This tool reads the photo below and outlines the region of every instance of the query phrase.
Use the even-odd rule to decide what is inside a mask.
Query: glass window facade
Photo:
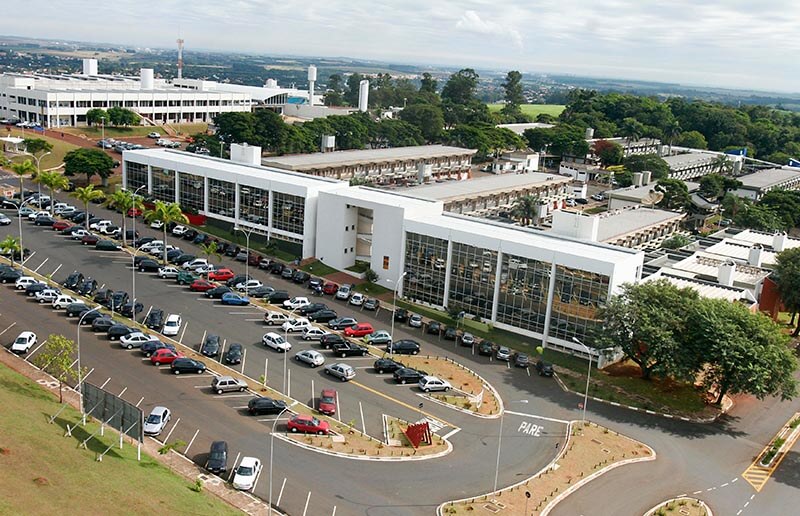
[[[503,323],[543,334],[545,325],[551,270],[552,264],[508,254],[504,254],[502,259],[497,318],[497,322]]]
[[[127,188],[132,191],[144,185],[145,187],[148,183],[148,169],[147,165],[142,164],[129,161],[126,161],[126,176]]]
[[[208,178],[208,186],[209,190],[208,195],[209,213],[235,218],[235,183],[210,178]]]
[[[247,185],[239,185],[240,195],[240,219],[255,224],[264,225],[268,225],[269,209],[269,191],[267,190]]]
[[[453,242],[451,258],[449,294],[449,305],[459,307],[469,314],[478,316],[483,319],[491,319],[494,294],[497,257],[497,252],[457,242]]]
[[[152,194],[155,199],[161,200],[167,202],[175,202],[175,171],[161,168],[159,167],[151,167],[152,179]]]
[[[553,297],[553,303],[549,330],[550,336],[568,341],[575,337],[582,341],[591,334],[598,322],[597,316],[598,308],[605,303],[609,285],[609,277],[603,275],[557,266]]]
[[[444,303],[446,266],[448,245],[446,240],[409,232],[406,236],[405,257],[405,270],[407,274],[403,283],[403,296],[413,301],[422,302],[442,307]]]
[[[179,172],[179,192],[180,196],[179,201],[180,205],[186,210],[204,211],[204,177],[183,172]]]
[[[273,217],[272,221],[273,225],[273,229],[280,230],[302,235],[304,233],[305,199],[302,197],[273,191],[273,205],[272,209]]]

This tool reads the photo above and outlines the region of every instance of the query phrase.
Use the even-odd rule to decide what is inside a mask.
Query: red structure
[[[410,424],[405,431],[405,434],[415,449],[419,447],[420,442],[424,442],[429,445],[432,444],[432,439],[430,430],[427,422],[422,422],[424,423]]]

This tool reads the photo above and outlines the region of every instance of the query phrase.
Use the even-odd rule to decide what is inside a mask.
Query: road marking
[[[256,419],[256,421],[261,422],[272,422],[286,420],[288,421],[289,418],[265,418],[261,419]]]
[[[783,426],[780,431],[776,434],[762,450],[750,466],[745,470],[741,476],[749,483],[753,486],[756,492],[760,492],[773,473],[778,467],[795,443],[800,435],[800,433],[790,432],[789,423],[800,417],[800,413],[795,413]],[[779,454],[774,457],[771,466],[762,466],[760,463],[761,458],[766,454],[771,447],[773,442],[781,435],[788,435],[787,439],[783,445]]]
[[[451,424],[424,411],[420,411],[418,408],[396,399],[375,389],[364,385],[356,381],[352,380],[349,383],[357,386],[372,393],[394,402],[417,413],[420,413],[430,418],[440,422],[444,426],[449,426],[455,428],[458,426]]]
[[[303,514],[303,516],[306,516],[308,507],[310,500],[311,495],[311,491],[309,491],[308,494],[305,504]]]
[[[359,403],[359,408],[362,426],[362,433],[366,434],[366,430],[364,417],[362,404],[360,400]]]
[[[569,421],[559,419],[536,415],[505,410],[504,413],[514,415],[525,417],[530,417],[544,420],[558,423],[567,424]]]
[[[694,492],[691,494],[695,494],[694,495],[702,493],[702,490],[699,490]]]
[[[33,272],[38,273],[38,271],[49,259],[50,258],[45,258],[45,260],[37,267],[33,271]]]
[[[185,449],[183,450],[183,454],[187,456],[188,456],[188,451],[189,449],[192,445],[195,439],[199,433],[199,429],[197,429],[191,440],[189,442]]]
[[[178,418],[171,429],[167,436],[164,440],[164,444],[165,443],[169,442],[169,438],[172,434],[175,429],[178,425],[181,419],[179,418]]]
[[[280,502],[282,497],[287,480],[286,476],[283,480],[280,491],[277,498],[276,503],[277,506],[280,506]]]
[[[263,318],[259,318],[255,319],[245,319],[245,321],[252,322],[263,322]]]
[[[442,436],[442,439],[447,439],[459,432],[462,430],[459,428],[457,428]]]

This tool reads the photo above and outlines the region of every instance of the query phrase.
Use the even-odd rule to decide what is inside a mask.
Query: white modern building
[[[275,79],[268,79],[262,87],[251,86],[196,79],[188,79],[184,78],[173,80],[171,84],[175,87],[181,89],[186,89],[201,92],[236,93],[249,96],[255,103],[267,106],[283,108],[286,104],[308,105],[309,91],[292,87],[280,87]],[[313,106],[321,106],[324,96],[315,94]]]
[[[531,152],[514,151],[503,153],[491,163],[491,171],[496,174],[531,172],[536,172],[539,170],[540,156],[539,152]]]
[[[457,307],[469,316],[541,341],[546,345],[580,352],[584,351],[573,339],[588,340],[598,320],[598,310],[621,284],[640,279],[644,253],[630,249],[447,213],[443,201],[365,187],[350,187],[348,183],[259,165],[260,148],[235,145],[232,154],[236,162],[164,149],[126,151],[123,155],[123,183],[129,190],[143,186],[156,199],[180,202],[183,207],[207,216],[210,223],[250,228],[267,238],[296,244],[300,258],[314,257],[342,271],[359,260],[368,262],[384,286],[397,289],[399,296],[435,307]]]
[[[795,190],[800,189],[800,169],[793,167],[783,167],[767,169],[736,177],[742,184],[742,186],[731,192],[735,195],[753,200],[758,200],[769,191],[781,189],[786,190]]]
[[[97,60],[84,60],[84,73],[66,75],[20,74],[9,73],[0,75],[0,117],[35,122],[45,127],[80,126],[87,124],[86,114],[90,109],[119,107],[132,110],[152,124],[201,122],[208,123],[219,113],[237,111],[250,111],[252,102],[249,94],[229,91],[206,91],[178,88],[164,80],[154,78],[153,69],[142,69],[139,77],[97,74]]]

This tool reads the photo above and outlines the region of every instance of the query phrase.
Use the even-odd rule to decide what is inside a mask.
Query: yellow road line
[[[779,456],[774,459],[771,466],[760,466],[760,460],[767,452],[771,447],[773,443],[789,425],[793,421],[798,417],[800,417],[800,413],[795,413],[780,430],[761,451],[754,462],[745,470],[742,476],[746,481],[752,485],[757,492],[761,491],[766,483],[773,473],[778,467],[800,436],[800,432],[784,443],[783,450]]]
[[[355,381],[352,380],[348,382],[361,388],[407,408],[415,412],[418,412],[433,420],[437,421],[445,426],[448,426],[454,428],[458,428],[457,426],[449,423],[425,411],[422,411],[418,408],[390,396],[384,393]]]

